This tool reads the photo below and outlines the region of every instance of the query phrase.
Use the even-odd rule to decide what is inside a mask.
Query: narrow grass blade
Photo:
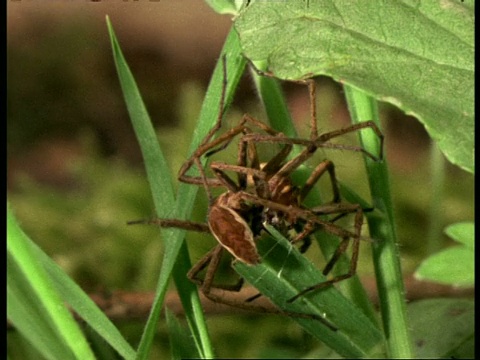
[[[65,302],[69,304],[74,311],[114,349],[125,359],[134,359],[135,355],[135,351],[125,339],[114,325],[82,289],[47,255],[34,243],[29,241],[32,251],[41,262],[51,279],[57,290],[61,295]]]
[[[132,74],[123,55],[110,22],[107,17],[107,23],[111,39],[114,58],[127,107],[143,156],[155,206],[158,217],[164,217],[175,205],[174,190],[171,182],[172,177],[165,158],[159,146],[155,131],[152,124]],[[169,229],[161,229],[165,239],[172,239],[177,232],[177,239],[168,242],[165,260],[162,264],[162,273],[167,276],[161,276],[158,283],[156,296],[151,313],[144,332],[137,357],[145,358],[149,351],[156,329],[156,324],[160,315],[164,297],[168,286],[170,275],[173,270],[178,253],[182,248],[182,231],[173,231]],[[195,287],[189,283],[180,284],[182,291],[179,291],[190,324],[194,326],[193,333],[197,344],[202,352],[200,336],[200,331],[194,327],[202,322],[194,318],[196,313],[190,310],[195,306],[192,302],[200,303]],[[177,271],[183,273],[189,269],[178,269]],[[175,245],[175,254],[169,254]]]
[[[291,317],[297,322],[308,332],[317,338],[342,356],[351,358],[368,357],[380,350],[383,344],[383,337],[381,332],[375,324],[358,308],[333,287],[307,294],[292,303],[287,303],[288,300],[309,286],[326,280],[322,273],[273,227],[267,225],[267,230],[273,235],[275,239],[268,237],[262,238],[257,244],[262,257],[262,263],[254,267],[239,263],[234,264],[235,269],[263,294],[284,311],[321,316],[339,330],[334,331],[318,320]]]
[[[369,228],[371,237],[376,239],[372,247],[375,270],[384,330],[386,337],[388,349],[388,356],[392,358],[413,358],[412,347],[408,329],[403,281],[399,253],[397,247],[397,238],[389,182],[388,171],[386,161],[377,162],[365,157],[365,162],[369,183],[373,206],[381,212],[383,216],[368,217]],[[380,128],[380,123],[377,108],[374,100],[361,91],[350,86],[345,86],[346,97],[353,123],[357,123],[362,121],[373,120]],[[372,131],[359,132],[360,142],[365,150],[375,152],[379,145],[379,139]]]
[[[198,146],[207,133],[212,128],[216,121],[220,110],[219,105],[222,92],[223,82],[223,65],[221,60],[219,60],[215,68],[203,102],[201,110],[193,136],[188,155],[192,153]],[[219,59],[224,55],[226,56],[226,70],[227,74],[226,97],[223,112],[230,106],[235,90],[244,71],[246,62],[241,53],[238,37],[232,29],[228,35],[221,53]],[[180,183],[179,185],[175,207],[175,217],[182,219],[188,219],[191,215],[195,198],[198,188],[189,184]],[[200,303],[195,302],[195,306],[193,310],[197,318],[201,319],[201,326],[199,326],[199,338],[203,345],[203,351],[202,356],[206,358],[211,358],[214,356],[212,346],[211,346],[202,310]],[[178,264],[184,264],[184,270],[174,273],[177,288],[180,292],[182,287],[187,286],[191,287],[193,285],[186,278],[186,274],[190,267],[190,261],[187,252],[180,252],[179,257]],[[167,247],[165,257],[177,257],[176,248],[171,245],[169,254]],[[175,232],[180,240],[183,240],[184,232],[176,230]],[[166,277],[169,272],[162,268],[161,276]]]
[[[20,228],[7,204],[7,316],[17,329],[48,359],[94,359],[94,356],[82,332],[70,313],[42,265],[41,261],[32,250],[27,237]]]
[[[165,310],[165,314],[168,331],[171,353],[171,359],[178,360],[190,358],[199,358],[199,355],[191,341],[191,336],[189,332],[182,326],[180,322],[170,310],[167,307]]]
[[[131,119],[141,147],[158,217],[163,217],[174,208],[174,217],[182,219],[188,218],[191,212],[196,193],[198,189],[190,185],[180,184],[177,198],[175,203],[171,183],[171,177],[165,160],[160,149],[143,103],[132,75],[124,59],[110,23],[107,19],[114,55],[120,80]],[[161,273],[158,282],[155,301],[142,337],[139,347],[137,357],[143,359],[147,358],[157,324],[170,276],[173,272],[179,294],[186,312],[187,318],[200,354],[204,357],[212,357],[213,353],[201,308],[196,287],[186,280],[186,274],[190,265],[187,248],[183,246],[184,231],[176,229],[162,229],[163,238],[167,239]],[[197,147],[201,140],[213,125],[217,118],[219,101],[223,83],[221,63],[216,68],[204,102],[191,147],[191,151]],[[227,39],[223,52],[227,57],[227,64],[228,80],[226,106],[230,103],[234,92],[245,65],[245,61],[241,56],[236,35],[233,30]],[[175,264],[179,256],[183,259]]]
[[[447,176],[445,157],[436,143],[430,143],[430,161],[431,191],[428,215],[428,229],[426,237],[426,251],[429,255],[441,249],[443,244],[442,240],[442,227],[444,223],[444,206],[443,202],[445,198],[445,188]]]

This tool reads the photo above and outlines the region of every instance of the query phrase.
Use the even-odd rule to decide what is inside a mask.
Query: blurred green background
[[[210,75],[231,24],[231,17],[217,15],[201,0],[148,2],[44,2],[10,1],[7,7],[7,172],[8,198],[25,232],[63,267],[89,293],[99,293],[119,290],[132,291],[151,291],[155,286],[162,256],[162,241],[156,228],[145,226],[126,227],[126,221],[151,217],[154,212],[138,146],[129,121],[114,66],[104,16],[109,15],[143,96],[174,176],[185,159],[188,145]],[[444,227],[455,222],[473,220],[473,177],[440,159],[445,177],[442,192],[433,192],[431,143],[422,126],[417,121],[386,105],[381,105],[387,158],[390,165],[392,189],[404,273],[407,278],[428,254],[453,243],[441,233]],[[309,351],[319,357],[318,344],[291,320],[273,316],[239,315],[233,310],[229,313],[209,314],[210,331],[219,357],[294,357]],[[317,96],[320,129],[325,131],[347,125],[349,120],[341,87],[327,78],[319,78]],[[349,152],[330,151],[319,156],[334,160],[340,180],[368,198],[367,186],[360,156]],[[245,75],[226,124],[231,125],[247,112],[260,119],[264,117],[249,77]],[[290,108],[300,134],[308,134],[308,92],[300,86],[284,84]],[[210,249],[215,241],[207,236],[188,234],[192,262]],[[124,318],[118,326],[135,347],[140,337],[143,322]],[[373,277],[368,244],[363,244],[358,273],[370,285]],[[162,322],[153,358],[169,351],[166,329]],[[10,358],[22,358],[21,340],[11,331],[8,338]],[[205,215],[206,199],[200,196],[195,218],[201,222]],[[235,154],[222,154],[227,161],[234,162]],[[355,136],[347,139],[355,143]],[[315,249],[309,255],[316,257]]]

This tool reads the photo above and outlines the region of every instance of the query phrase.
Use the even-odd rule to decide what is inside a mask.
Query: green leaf
[[[107,16],[107,24],[110,36],[117,71],[130,118],[140,145],[152,194],[153,199],[158,217],[166,217],[176,206],[171,174],[166,160],[161,150],[152,124],[133,76],[124,57],[110,22]],[[205,354],[211,354],[211,347],[202,313],[198,311],[201,307],[196,287],[188,281],[184,281],[186,273],[190,266],[188,252],[183,243],[185,231],[177,229],[162,229],[163,238],[170,239],[166,244],[164,259],[151,312],[143,333],[137,354],[137,358],[142,359],[147,358],[155,334],[170,276],[173,272],[179,294],[192,330],[193,337],[200,353]],[[178,201],[183,196],[190,198],[184,202],[193,202],[195,191],[179,193]],[[180,219],[186,216],[187,208],[180,211],[179,215]],[[187,261],[180,262],[176,266],[176,261],[179,255]]]
[[[381,332],[375,324],[358,308],[333,287],[320,291],[312,292],[303,296],[292,303],[287,303],[288,300],[309,286],[325,281],[323,274],[279,233],[275,228],[267,225],[267,229],[276,238],[264,237],[257,244],[259,251],[262,256],[262,262],[255,266],[248,266],[242,263],[235,262],[233,266],[237,272],[281,309],[285,311],[322,316],[339,330],[334,331],[318,320],[293,317],[291,318],[297,322],[308,332],[333,349],[341,356],[353,358],[368,357],[380,351],[383,343],[383,337]]]
[[[454,355],[467,343],[474,338],[474,326],[475,312],[473,300],[457,299],[430,299],[414,302],[408,305],[408,311],[412,335],[416,349],[416,357],[425,359],[430,358],[460,358]],[[474,358],[474,347],[472,342],[470,349],[462,349],[464,358]]]
[[[83,290],[47,255],[34,243],[29,240],[32,251],[42,264],[50,277],[57,290],[61,295],[64,301],[69,304],[74,311],[107,343],[121,355],[124,359],[133,359],[135,356],[135,352],[131,346],[125,339],[114,325]]]
[[[172,359],[198,358],[200,357],[193,344],[191,340],[190,334],[187,329],[182,326],[179,321],[171,311],[167,307],[165,310],[165,315],[168,329],[168,333],[172,356],[171,355]]]
[[[408,329],[402,273],[398,249],[392,198],[390,189],[389,174],[386,161],[375,161],[365,156],[364,161],[373,205],[379,216],[367,215],[368,224],[370,236],[375,240],[372,246],[372,257],[376,276],[380,308],[382,316],[383,328],[387,341],[388,357],[395,358],[411,358],[413,354]],[[363,92],[359,90],[346,85],[344,89],[352,122],[356,124],[368,120],[373,120],[380,129],[381,126],[379,119],[377,102]],[[362,148],[372,153],[376,153],[380,147],[379,138],[371,131],[361,131],[358,135]]]
[[[425,259],[414,274],[419,279],[423,279],[449,285],[470,287],[474,285],[475,276],[474,229],[474,223],[460,223],[449,226],[445,231],[445,233],[463,245],[452,246],[437,253]]]
[[[164,218],[168,216],[180,219],[186,219],[190,217],[198,187],[187,184],[180,184],[175,202],[171,182],[171,175],[164,157],[132,74],[124,58],[110,22],[107,17],[108,27],[118,74],[131,120],[144,157],[145,165],[158,218]],[[186,281],[186,274],[191,266],[187,249],[184,243],[185,231],[180,229],[162,229],[163,238],[166,239],[164,259],[158,282],[154,303],[137,352],[137,359],[147,359],[153,338],[157,330],[157,324],[170,277],[172,273],[198,350],[202,357],[213,358],[213,350],[211,346],[196,287],[193,283]],[[217,119],[220,110],[219,105],[223,87],[223,66],[220,60],[216,67],[208,89],[191,143],[190,153],[196,149],[203,138],[212,127]],[[226,55],[227,77],[226,96],[224,107],[228,108],[245,66],[246,62],[241,55],[237,34],[232,30],[226,40],[222,53]]]
[[[246,0],[205,0],[208,5],[215,11],[220,14],[229,14],[236,15],[241,8],[244,4]]]
[[[239,34],[245,56],[256,62],[266,62],[268,67],[277,77],[285,79],[296,79],[322,75],[330,76],[338,81],[359,88],[376,99],[391,103],[419,119],[450,161],[468,171],[473,172],[474,132],[474,103],[473,99],[474,61],[473,29],[474,17],[472,0],[463,2],[455,0],[414,2],[410,0],[357,2],[324,0],[304,1],[255,1],[246,8],[236,20],[235,27]]]
[[[7,317],[20,332],[46,359],[91,359],[95,358],[82,332],[60,296],[44,268],[40,259],[32,250],[28,238],[20,228],[10,209],[7,204]]]
[[[456,241],[461,243],[473,251],[474,249],[474,233],[475,227],[474,223],[468,222],[461,222],[463,223],[458,223],[450,225],[445,229],[445,233],[450,237]]]

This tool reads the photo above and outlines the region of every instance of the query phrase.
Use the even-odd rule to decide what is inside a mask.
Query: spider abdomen
[[[215,203],[211,208],[208,217],[208,224],[212,234],[219,243],[237,259],[248,265],[256,265],[261,261],[254,240],[254,236],[249,226],[241,216],[231,208],[226,206]]]

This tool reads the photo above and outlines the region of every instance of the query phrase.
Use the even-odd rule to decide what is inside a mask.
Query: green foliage
[[[38,260],[33,254],[29,246],[28,240],[16,222],[8,207],[7,218],[8,233],[7,241],[7,316],[17,328],[37,349],[42,355],[49,359],[60,357],[67,359],[83,358],[88,359],[94,358],[78,326],[71,315],[63,304],[59,295]]]
[[[415,274],[417,278],[454,286],[465,286],[469,287],[474,285],[474,223],[458,223],[449,226],[445,229],[445,233],[454,240],[462,244],[461,245],[453,246],[432,255],[424,261],[417,270]]]
[[[122,56],[116,39],[111,31],[112,40],[117,67],[129,111],[143,152],[157,211],[158,217],[166,217],[165,209],[171,209],[174,205],[171,201],[171,197],[155,199],[162,194],[171,190],[163,185],[164,181],[170,182],[170,176],[165,176],[168,171],[165,167],[165,160],[154,161],[155,156],[163,157],[153,137],[144,107],[134,81]],[[331,330],[318,331],[320,323],[309,321],[301,323],[306,329],[325,339],[330,337],[336,351],[349,356],[365,356],[371,352],[373,347],[379,343],[381,336],[376,327],[372,324],[369,331],[355,329],[353,325],[337,320],[342,327],[350,330],[350,337],[354,334],[361,334],[365,337],[350,338],[341,332],[333,334]],[[157,293],[157,298],[139,348],[139,358],[147,355],[153,336],[154,325],[158,319],[159,309],[165,293],[169,273],[173,270],[174,260],[178,258],[179,245],[172,247],[172,230],[168,230],[168,241]],[[244,64],[239,53],[236,58],[231,51],[238,48],[238,41],[233,32],[230,40],[225,45],[227,56],[227,65],[228,90],[233,91],[239,75],[230,76],[233,71],[240,75],[243,70]],[[277,276],[272,275],[271,280],[275,280],[278,286],[275,294],[266,292],[267,296],[271,295],[274,299],[277,293],[293,294],[287,283],[279,280]],[[258,278],[258,272],[261,267],[254,269],[244,269],[242,273],[247,279]],[[350,311],[354,324],[362,324],[365,328],[365,316],[359,311],[356,316]],[[190,323],[194,337],[199,326],[202,319],[196,319],[192,317]],[[207,119],[210,123],[217,118],[211,111],[218,111],[216,106],[209,106]],[[181,219],[188,214],[189,207],[186,205],[189,201],[178,202],[182,204],[183,214],[177,214]],[[213,76],[212,85],[217,86],[222,84],[221,73]],[[191,191],[193,187],[183,184],[179,188],[178,200],[183,192]],[[180,288],[185,275],[176,282],[181,298],[184,291]],[[201,341],[197,341],[197,348],[200,353],[206,352],[201,345]],[[339,298],[335,298],[331,303],[340,303]],[[281,307],[289,310],[287,306],[281,301]],[[269,274],[276,274],[276,270],[271,269]],[[180,261],[179,263],[188,264],[188,257],[186,261]],[[231,97],[231,93],[227,91],[227,99]],[[207,131],[197,131],[196,135],[203,133]],[[185,292],[184,297],[190,296],[189,292]],[[181,236],[184,232],[176,231]],[[295,308],[298,304],[289,305]],[[302,258],[298,253],[296,258]],[[205,124],[200,120],[199,125]],[[184,303],[184,306],[193,306]],[[193,310],[192,315],[197,314]]]
[[[264,76],[260,76],[252,71],[254,80],[265,109],[269,122],[273,128],[291,137],[296,137],[297,133],[290,114],[278,80]],[[352,301],[371,318],[374,319],[374,311],[362,286],[357,276],[353,276],[341,286],[344,293]],[[317,237],[317,244],[326,258],[331,258],[340,242],[336,236],[327,233],[323,233]],[[324,202],[321,192],[319,187],[314,187],[306,200],[309,206],[315,206]],[[350,263],[348,256],[341,256],[334,271],[337,275],[346,272]],[[299,184],[304,183],[309,176],[309,172],[305,171],[301,171],[292,175]],[[364,204],[366,202],[356,194],[355,202]],[[297,155],[301,149],[292,149],[292,155]],[[371,152],[374,153],[378,151],[378,147]],[[361,205],[367,208],[371,205]]]
[[[131,357],[132,351],[118,332],[105,316],[93,303],[58,267],[51,259],[47,256],[22,232],[8,207],[7,217],[8,221],[7,248],[7,315],[14,325],[36,348],[46,359],[94,359],[94,356],[77,324],[63,302],[67,302],[82,315],[87,322],[91,321],[103,335],[107,339],[111,340],[113,345],[118,345],[119,352],[127,358]]]
[[[205,0],[209,6],[211,6],[217,13],[222,14],[233,14],[233,15],[237,14],[239,10],[244,4],[246,0]]]
[[[302,2],[278,2],[254,1],[237,16],[235,24],[246,56],[256,64],[283,79],[300,79],[318,75],[328,75],[344,84],[353,122],[377,119],[378,115],[367,95],[373,98],[391,103],[419,119],[450,161],[473,173],[473,6],[457,2],[422,2],[421,6],[414,6],[408,1],[356,3],[313,0]],[[373,246],[375,265],[385,332],[393,335],[387,338],[389,355],[396,357],[410,357],[408,328],[404,302],[396,233],[386,167],[366,161],[374,207],[384,213],[381,217],[367,216],[371,237],[383,240]],[[371,152],[376,139],[361,132],[362,146]],[[463,271],[473,273],[472,269],[467,266]],[[440,95],[438,88],[445,89]],[[399,284],[396,289],[390,284]]]
[[[245,279],[278,306],[287,311],[320,316],[336,327],[338,331],[333,331],[318,320],[312,319],[292,318],[298,323],[309,333],[323,342],[341,356],[349,358],[368,357],[380,349],[383,341],[383,336],[376,323],[372,322],[363,312],[336,289],[330,288],[320,292],[314,292],[289,304],[287,301],[304,289],[312,285],[312,278],[319,282],[327,280],[318,268],[295,248],[273,227],[267,226],[268,231],[275,239],[263,238],[257,243],[260,253],[265,254],[262,258],[262,263],[252,268],[240,262],[235,262],[234,267]]]
[[[450,160],[472,172],[473,124],[472,47],[470,25],[472,16],[470,2],[444,1],[442,11],[437,11],[438,2],[423,2],[415,8],[408,2],[372,2],[360,9],[350,2],[306,1],[282,2],[253,0],[235,23],[244,49],[232,29],[222,53],[227,55],[227,109],[246,65],[242,52],[270,69],[279,77],[294,78],[315,74],[326,74],[349,85],[347,95],[361,88],[374,98],[390,102],[419,117]],[[381,300],[384,330],[380,330],[365,292],[356,277],[338,285],[346,295],[333,288],[301,298],[289,305],[285,301],[314,279],[320,281],[323,277],[316,267],[271,228],[275,239],[267,238],[258,243],[264,262],[253,268],[237,263],[235,269],[266,296],[284,310],[321,315],[338,327],[336,332],[329,330],[319,320],[295,319],[303,330],[330,347],[336,354],[310,353],[311,357],[329,356],[364,357],[370,356],[413,357],[408,342],[411,336],[417,357],[473,356],[473,302],[460,300],[430,300],[408,305],[408,323],[405,317],[398,255],[395,251],[396,239],[386,171],[367,167],[368,175],[384,195],[372,192],[373,199],[367,203],[342,184],[342,195],[349,201],[375,206],[376,210],[368,215],[370,232],[388,240],[381,244],[373,243],[376,270],[383,266],[378,281]],[[188,329],[167,310],[166,317],[173,358],[190,357],[211,358],[215,356],[195,286],[184,279],[191,264],[184,241],[185,231],[161,230],[166,245],[153,308],[137,349],[133,349],[120,332],[63,270],[22,232],[8,208],[7,221],[7,316],[14,326],[45,358],[86,359],[94,357],[85,337],[67,310],[66,303],[92,328],[97,339],[102,340],[124,358],[148,358],[157,331],[160,312],[170,278],[174,278],[186,315]],[[112,26],[108,23],[116,67],[129,113],[143,154],[157,216],[189,219],[193,210],[197,187],[180,183],[176,193],[167,159],[159,144],[141,96],[114,34]],[[454,285],[469,285],[473,283],[473,223],[452,225],[445,232],[461,244],[443,251],[426,260],[418,272],[419,276]],[[272,125],[293,137],[294,129],[276,80],[254,77]],[[190,146],[190,154],[216,120],[223,77],[220,62],[212,77]],[[102,205],[103,213],[113,213],[138,195],[113,183],[99,185],[100,196],[94,208],[84,207],[89,214]],[[235,14],[248,1],[228,0],[208,0],[217,12]],[[49,193],[47,201],[52,208],[65,214],[86,204],[56,200]],[[223,331],[217,342],[240,351],[247,346],[229,343],[229,330],[240,325],[236,318]],[[327,256],[337,244],[326,235],[318,242]],[[272,332],[291,332],[283,320],[261,335],[263,339]],[[262,348],[266,357],[272,358],[281,347],[266,348]],[[124,227],[112,231],[118,240],[124,237]],[[320,203],[319,194],[313,194],[309,201]],[[358,101],[353,100],[352,114],[358,110]],[[109,195],[118,202],[120,192],[120,202],[108,203]],[[242,335],[249,336],[250,322]],[[367,134],[364,146],[372,146]],[[393,246],[385,252],[384,243]],[[247,340],[253,345],[258,338]],[[134,259],[130,245],[128,254]]]
[[[412,358],[412,350],[407,321],[402,274],[397,245],[396,221],[394,216],[392,199],[390,189],[389,172],[385,161],[377,161],[364,157],[364,161],[367,172],[367,176],[370,189],[372,206],[378,211],[378,215],[372,214],[367,214],[370,236],[375,239],[372,248],[373,262],[377,279],[377,285],[384,332],[393,336],[386,336],[388,353],[390,357],[399,358]],[[345,85],[345,91],[348,105],[353,124],[372,119],[380,127],[381,125],[379,119],[376,101],[358,89]],[[370,132],[359,132],[361,147],[372,153],[379,148],[379,138],[374,133]]]
[[[408,310],[409,317],[412,328],[412,335],[416,349],[416,356],[419,358],[474,358],[474,353],[473,349],[475,312],[473,300],[451,299],[429,299],[415,302],[409,305]]]
[[[190,333],[180,322],[170,310],[166,307],[165,312],[166,321],[169,333],[169,339],[172,355],[172,359],[199,358],[199,355],[194,345],[190,340]]]
[[[169,168],[158,143],[155,132],[132,74],[126,62],[114,33],[111,23],[107,17],[107,23],[111,40],[115,63],[130,117],[136,133],[142,152],[156,210],[157,216],[164,218],[173,207],[180,210],[174,213],[181,218],[189,215],[190,207],[184,205],[193,202],[196,190],[192,187],[183,187],[179,192],[176,204],[173,190]],[[194,285],[184,281],[184,277],[190,266],[187,249],[183,244],[184,231],[176,229],[162,229],[164,236],[170,240],[167,244],[161,273],[157,286],[155,300],[138,349],[137,358],[144,359],[148,357],[165,296],[171,274],[174,272],[179,293],[186,312],[199,353],[203,356],[211,356],[212,352],[202,313],[197,309],[200,307],[198,294]],[[175,266],[176,261],[179,256],[187,261],[178,262],[179,266]]]
[[[321,75],[327,75],[342,83],[361,89],[376,99],[394,104],[423,123],[430,135],[450,161],[468,171],[473,173],[474,121],[473,81],[474,77],[473,1],[423,1],[415,5],[412,1],[379,1],[360,2],[321,0],[304,1],[255,1],[242,12],[235,23],[245,55],[254,62],[263,63],[280,79],[295,79]]]

